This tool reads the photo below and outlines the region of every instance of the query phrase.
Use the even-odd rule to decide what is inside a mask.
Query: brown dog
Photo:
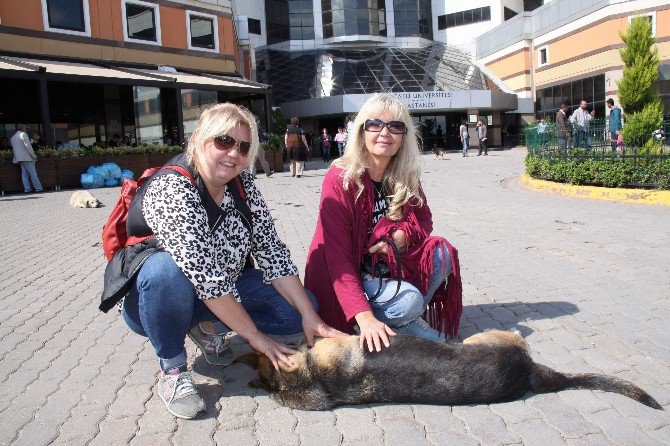
[[[278,373],[266,356],[256,352],[245,354],[235,359],[257,369],[259,377],[248,384],[268,391],[282,404],[292,408],[312,410],[330,409],[339,405],[384,402],[436,404],[445,405],[484,404],[516,400],[530,390],[536,393],[554,392],[571,388],[595,389],[619,393],[656,409],[663,409],[650,395],[630,382],[601,374],[564,374],[534,362],[531,358],[525,340],[517,334],[503,331],[490,331],[469,337],[461,344],[444,344],[404,335],[391,337],[391,346],[379,352],[370,352],[359,347],[359,337],[331,338],[318,340],[312,349],[302,348],[300,352],[289,357],[295,365],[290,367],[282,363]]]

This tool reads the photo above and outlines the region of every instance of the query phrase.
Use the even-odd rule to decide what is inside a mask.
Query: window
[[[42,0],[42,12],[44,29],[47,31],[57,32],[66,34],[83,35],[90,36],[89,4],[88,0]]]
[[[329,38],[350,35],[365,35],[386,36],[385,7],[385,2],[381,0],[321,0],[322,10],[322,14],[323,34],[324,38]]]
[[[518,13],[509,8],[505,7],[504,8],[504,21],[506,21],[512,18],[518,14]]]
[[[417,36],[432,40],[432,13],[430,1],[424,0],[394,0],[394,9],[395,35],[399,37]]]
[[[477,23],[485,21],[489,21],[491,17],[490,8],[489,6],[485,7],[477,8],[470,10],[457,12],[449,14],[438,16],[438,28],[439,30]]]
[[[124,23],[124,38],[126,41],[150,44],[161,45],[160,19],[159,5],[138,0],[124,0],[122,12]]]
[[[251,18],[248,18],[248,32],[252,34],[261,35],[261,24],[260,20]]]
[[[188,48],[192,50],[201,50],[205,51],[218,52],[218,23],[217,16],[198,12],[187,11],[186,17]]]
[[[538,66],[543,66],[549,64],[549,53],[548,46],[546,46],[538,48]]]

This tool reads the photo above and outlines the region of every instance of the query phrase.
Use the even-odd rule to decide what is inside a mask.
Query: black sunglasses
[[[364,130],[372,132],[381,132],[386,126],[391,134],[407,134],[407,128],[404,122],[400,121],[395,121],[385,122],[378,119],[369,119],[364,122]]]
[[[251,147],[251,143],[247,141],[237,141],[233,138],[227,135],[222,135],[213,138],[214,142],[218,149],[223,150],[230,150],[236,146],[241,156],[246,157],[248,154]]]

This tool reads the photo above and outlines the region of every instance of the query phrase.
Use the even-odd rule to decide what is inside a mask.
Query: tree
[[[651,136],[651,132],[662,123],[662,106],[658,95],[653,87],[658,78],[658,68],[659,64],[658,51],[654,46],[656,40],[652,34],[651,22],[647,17],[639,16],[633,18],[626,32],[620,34],[625,46],[619,51],[625,66],[622,79],[617,83],[619,100],[627,116],[627,121],[623,133],[627,145],[643,145]]]
[[[282,135],[286,132],[287,122],[280,108],[273,108],[272,115],[272,121],[271,132]]]

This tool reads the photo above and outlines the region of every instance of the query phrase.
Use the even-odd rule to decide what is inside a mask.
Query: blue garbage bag
[[[134,179],[134,173],[131,171],[127,169],[123,169],[121,172],[119,180],[119,184],[121,185],[126,178],[130,179]]]
[[[80,180],[81,183],[84,188],[99,188],[103,186],[105,180],[101,176],[94,173],[85,173],[81,175]]]
[[[113,187],[118,185],[118,179],[110,176],[110,177],[105,180],[104,181],[104,186],[107,187]]]
[[[101,165],[101,168],[105,168],[109,174],[110,177],[117,179],[121,177],[121,168],[115,163],[112,162],[108,162]]]
[[[103,168],[99,166],[91,166],[87,171],[88,174],[96,175],[100,176],[103,180],[103,181],[107,179],[109,177],[109,173],[107,169],[108,168]]]

